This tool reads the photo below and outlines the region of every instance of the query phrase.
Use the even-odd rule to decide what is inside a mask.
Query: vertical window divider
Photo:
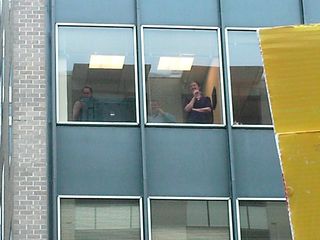
[[[224,89],[226,98],[226,102],[225,106],[226,110],[226,124],[228,153],[230,180],[230,194],[231,196],[230,205],[232,217],[232,227],[233,233],[231,234],[234,240],[238,240],[237,233],[238,226],[236,209],[237,204],[235,200],[237,196],[235,168],[235,164],[234,149],[233,143],[234,141],[232,131],[232,122],[233,120],[231,112],[232,110],[231,95],[230,82],[228,72],[228,67],[225,67],[223,72],[227,83]],[[219,0],[220,14],[220,22],[221,28],[225,30],[221,32],[221,36],[224,41],[221,41],[222,55],[223,66],[228,66],[228,58],[227,35],[227,27],[226,29],[222,15],[223,11],[223,1]]]
[[[140,238],[148,240],[149,236],[149,222],[142,219],[147,219],[149,213],[148,208],[148,197],[149,193],[148,188],[147,162],[146,155],[146,147],[145,118],[145,113],[146,109],[144,104],[145,100],[144,91],[144,81],[143,83],[144,75],[143,77],[144,71],[144,67],[142,64],[143,60],[142,59],[143,55],[142,51],[143,41],[143,29],[141,23],[141,4],[140,0],[135,1],[136,7],[136,29],[137,33],[136,37],[137,41],[136,47],[137,46],[136,52],[137,62],[137,82],[139,82],[137,92],[137,97],[139,100],[139,109],[140,129],[141,151],[142,173],[142,205],[141,214],[142,218],[141,223],[143,226],[143,231]]]

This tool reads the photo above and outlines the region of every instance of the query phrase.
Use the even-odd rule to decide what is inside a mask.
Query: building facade
[[[285,0],[281,1],[227,0],[178,1],[136,0],[79,0],[1,0],[1,167],[1,239],[51,239],[55,240],[112,239],[292,239],[290,229],[280,165],[272,124],[257,33],[260,28],[277,26],[315,23],[320,21],[318,0]]]

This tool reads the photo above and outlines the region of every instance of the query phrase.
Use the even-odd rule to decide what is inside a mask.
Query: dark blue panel
[[[247,130],[233,129],[234,145],[234,149],[236,180],[235,178],[238,197],[284,197],[284,191],[281,171],[273,130]]]
[[[139,128],[93,127],[59,126],[57,129],[57,170],[58,194],[75,194],[118,195],[140,195],[142,191],[142,166],[141,161]]]
[[[286,25],[297,24],[301,23],[301,13],[300,0],[222,0],[222,6],[223,10],[222,12],[225,25],[229,27],[250,27],[271,26]]]
[[[177,129],[147,128],[147,153],[148,169],[149,191],[150,195],[167,196],[229,196],[229,172],[226,141],[226,134],[224,129]]]
[[[135,24],[135,0],[70,0],[56,0],[56,22],[95,23],[117,23],[115,24],[124,23]]]
[[[219,26],[218,4],[218,0],[185,0],[181,1],[165,0],[140,0],[141,4],[141,18],[142,24],[175,25],[183,25],[192,26],[196,25],[205,26]]]
[[[320,21],[320,11],[319,13],[320,7],[320,1],[318,0],[304,0],[304,4],[305,18],[305,22],[308,23],[319,23]]]

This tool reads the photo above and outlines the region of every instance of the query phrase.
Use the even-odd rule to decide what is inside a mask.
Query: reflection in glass
[[[164,123],[223,124],[223,111],[221,91],[220,66],[218,36],[218,32],[214,30],[158,29],[144,28],[144,54],[145,74],[147,101],[147,121],[150,123]],[[197,83],[199,88],[196,94],[191,85]],[[194,101],[187,109],[186,106],[192,100],[195,95]]]
[[[151,200],[151,231],[153,240],[187,240],[191,239],[220,240],[230,239],[228,209],[228,201],[186,200]]]
[[[135,82],[135,60],[134,53],[135,49],[132,28],[83,27],[60,26],[58,29],[58,60],[57,64],[58,70],[57,82],[58,104],[58,121],[62,122],[73,121],[100,122],[136,122],[136,105]]]
[[[291,234],[288,215],[288,211],[285,202],[259,201],[240,201],[240,216],[241,238],[243,240],[254,240],[258,239],[265,240],[292,240]]]
[[[272,123],[268,100],[267,92],[265,83],[263,66],[259,48],[259,42],[257,34],[255,31],[228,31],[229,63],[232,93],[233,115],[233,124],[238,125],[244,124],[247,125],[271,125]]]
[[[117,240],[115,239],[124,240],[140,240],[140,223],[139,200],[122,200],[88,199],[61,199],[61,207],[60,214],[61,218],[60,223],[61,235],[61,239],[66,240],[95,240],[106,239]]]

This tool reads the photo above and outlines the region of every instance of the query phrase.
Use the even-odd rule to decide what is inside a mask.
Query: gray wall
[[[146,156],[148,171],[149,194],[155,196],[229,196],[229,173],[227,147],[226,134],[225,129],[202,129],[148,128],[146,132],[147,153]]]
[[[57,130],[57,185],[59,190],[58,194],[91,195],[127,195],[140,196],[142,193],[142,170],[139,129],[135,128],[85,127],[84,126],[76,127],[59,126]]]
[[[228,27],[261,27],[276,26],[298,24],[302,23],[301,9],[300,0],[283,0],[279,1],[275,0],[266,1],[260,0],[224,0],[220,2],[222,2],[223,12],[222,10],[224,24]]]
[[[141,18],[141,24],[171,25],[199,26],[219,26],[219,7],[218,0],[203,0],[199,1],[189,0],[180,1],[164,0],[160,1],[156,0],[140,0],[141,12],[140,11]]]
[[[305,23],[310,24],[315,23],[319,23],[320,21],[320,16],[319,12],[320,6],[320,1],[316,0],[303,0],[304,2],[303,8],[304,8]]]
[[[66,22],[95,23],[105,23],[112,24],[131,23],[129,24],[135,23],[135,0],[110,0],[106,1],[102,0],[94,0],[86,1],[70,0],[66,1],[62,0],[56,0],[54,9],[55,13],[54,17],[56,22]]]
[[[284,197],[284,190],[282,182],[282,176],[273,130],[260,130],[256,129],[252,130],[242,129],[236,129],[232,131],[233,136],[235,171],[236,169],[235,176],[237,195],[239,197]]]

